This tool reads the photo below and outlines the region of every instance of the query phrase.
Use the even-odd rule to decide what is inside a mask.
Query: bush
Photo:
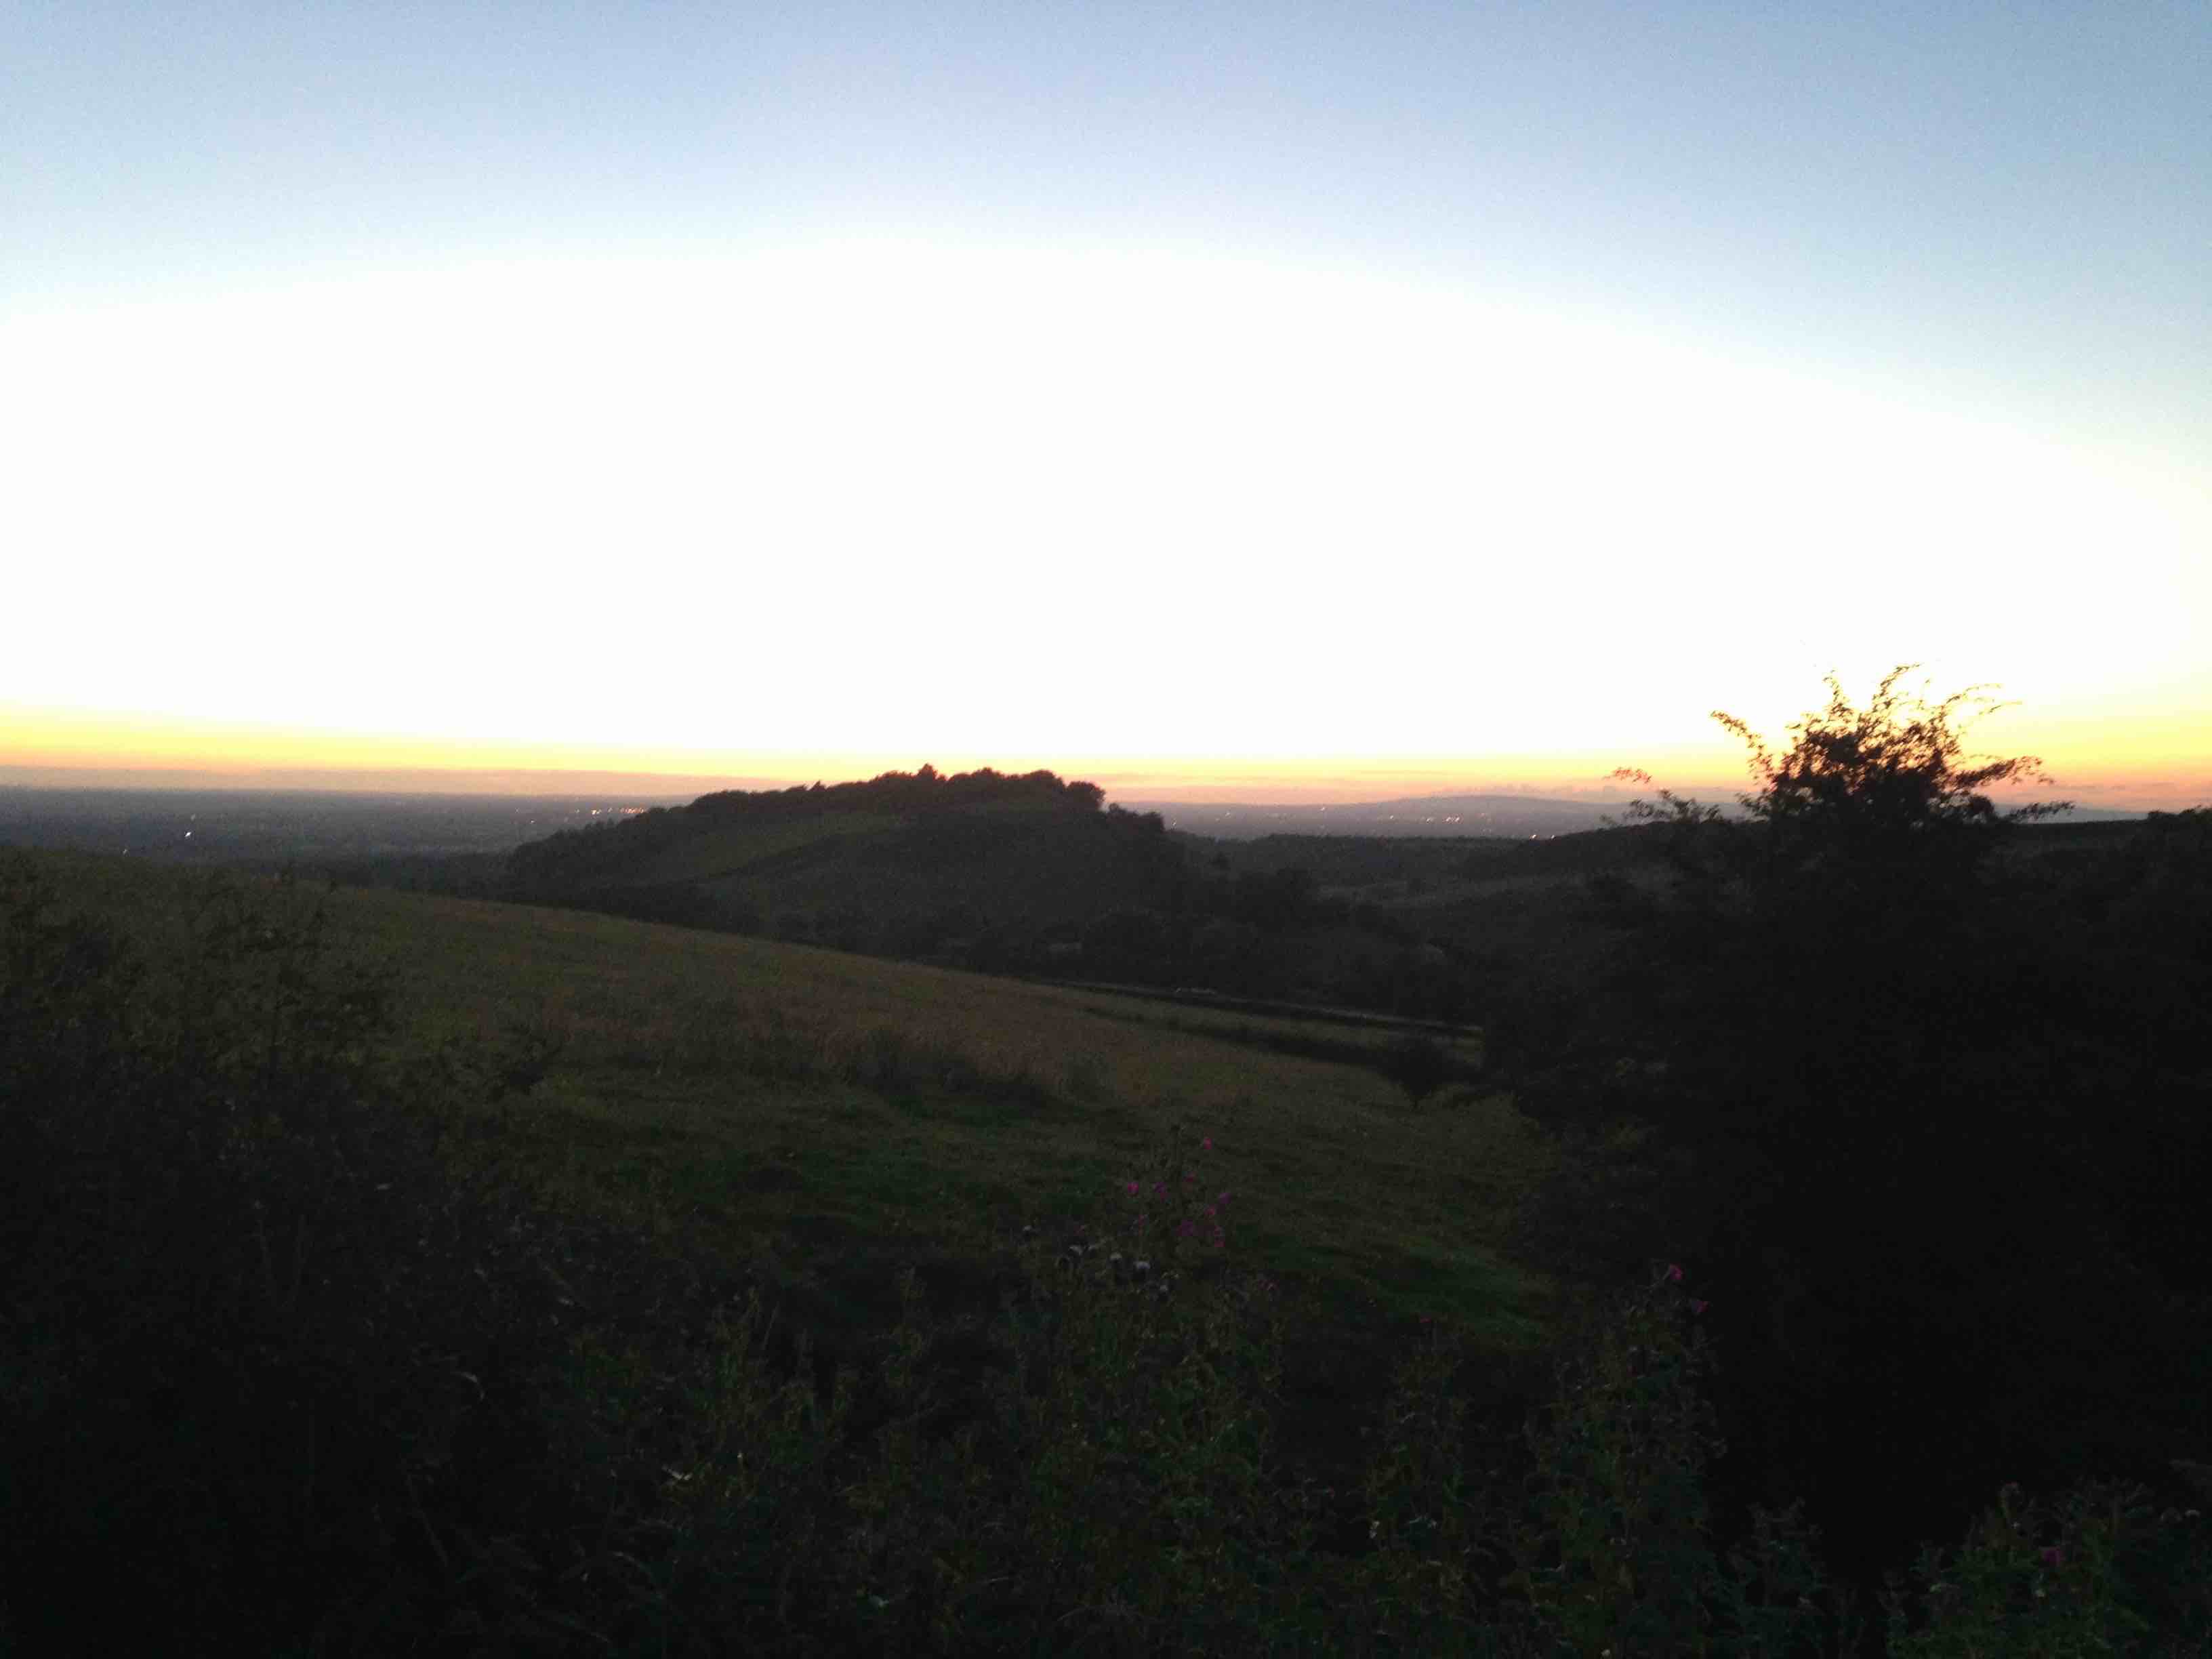
[[[318,915],[289,890],[265,898],[234,886],[207,889],[173,962],[151,963],[107,927],[63,914],[35,874],[19,863],[0,872],[0,1159],[7,1185],[0,1288],[7,1313],[0,1510],[18,1637],[83,1641],[107,1619],[232,1628],[253,1644],[301,1640],[313,1630],[405,1631],[453,1586],[435,1556],[505,1484],[496,1463],[471,1460],[517,1426],[501,1384],[557,1350],[545,1337],[555,1300],[525,1270],[542,1243],[482,1172],[483,1135],[462,1110],[495,1083],[496,1057],[446,1054],[402,1066],[381,1046],[390,1032],[388,986],[332,958]],[[95,1605],[42,1606],[36,1589],[86,1581],[87,1563],[132,1593]]]
[[[2212,1649],[2212,1547],[2198,1510],[2159,1509],[2141,1488],[2095,1482],[2048,1502],[2008,1485],[1975,1522],[1960,1549],[1923,1549],[1916,1569],[1917,1608],[1899,1587],[1887,1598],[1891,1659],[1957,1659],[1998,1651],[2030,1659],[2058,1659],[2120,1652],[2148,1656],[2201,1655]]]
[[[1460,1075],[1460,1069],[1448,1049],[1431,1037],[1409,1033],[1392,1045],[1378,1070],[1406,1092],[1410,1104],[1418,1108],[1428,1097]]]
[[[1707,1384],[1712,1358],[1702,1325],[1706,1303],[1685,1292],[1681,1268],[1670,1263],[1656,1271],[1645,1291],[1625,1302],[1561,1367],[1553,1399],[1531,1421],[1528,1499],[1511,1528],[1512,1583],[1525,1598],[1529,1621],[1551,1650],[1578,1652],[1793,1654],[1829,1651],[1845,1626],[1846,1605],[1832,1589],[1814,1554],[1814,1539],[1796,1510],[1754,1512],[1749,1536],[1733,1553],[1723,1549],[1708,1497],[1708,1464],[1723,1453]]]

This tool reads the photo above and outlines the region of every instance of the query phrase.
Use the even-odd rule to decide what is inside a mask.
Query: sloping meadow
[[[548,1181],[570,1201],[608,1206],[639,1220],[678,1213],[726,1245],[811,1279],[892,1261],[955,1260],[1030,1226],[1060,1230],[1086,1220],[1179,1132],[1235,1220],[1223,1250],[1357,1320],[1451,1316],[1508,1348],[1536,1335],[1543,1291],[1500,1253],[1516,1203],[1544,1154],[1507,1103],[1462,1091],[1420,1112],[1375,1067],[1317,1061],[1261,1047],[1279,1025],[1286,1042],[1304,1035],[1297,1023],[1241,1017],[1223,1037],[1159,1028],[1158,1006],[1091,993],[568,911],[342,890],[325,897],[336,935],[366,957],[394,964],[410,1025],[426,1039],[481,1037],[511,1054],[532,1084],[514,1114]]]

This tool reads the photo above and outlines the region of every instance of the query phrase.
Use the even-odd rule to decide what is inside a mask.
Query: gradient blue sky
[[[0,429],[26,471],[0,519],[46,623],[0,660],[0,761],[267,757],[479,761],[813,775],[822,761],[1023,763],[1224,778],[1241,767],[1389,769],[1460,783],[1582,776],[1590,762],[1711,757],[1715,703],[1778,726],[1837,665],[1856,683],[1910,658],[1948,685],[1994,678],[2027,702],[2013,729],[2081,775],[2212,794],[2212,6],[970,5],[4,7],[0,21]],[[477,465],[471,432],[511,434]]]

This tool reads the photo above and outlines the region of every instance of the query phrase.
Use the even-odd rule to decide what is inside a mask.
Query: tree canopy
[[[1740,866],[1775,878],[1817,869],[1832,883],[1954,880],[1978,865],[1995,844],[1990,830],[2063,814],[2073,803],[2045,800],[2002,809],[1988,791],[2022,782],[2051,783],[2038,756],[1972,756],[1965,748],[1972,722],[2003,707],[1977,684],[1932,702],[1900,684],[1918,665],[1905,663],[1887,672],[1863,708],[1855,706],[1835,673],[1827,676],[1828,702],[1793,723],[1779,751],[1741,717],[1717,709],[1711,717],[1746,745],[1754,788],[1737,797],[1741,823],[1756,833],[1734,838],[1740,850],[1758,854]],[[1626,811],[1629,820],[1693,829],[1727,822],[1722,809],[1661,791],[1655,800],[1636,799]],[[1620,769],[1613,777],[1648,784],[1651,777],[1640,770]]]

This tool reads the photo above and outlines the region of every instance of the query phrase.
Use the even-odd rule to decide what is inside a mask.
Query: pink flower
[[[1201,1145],[1202,1149],[1209,1151],[1212,1149],[1213,1144],[1210,1137],[1202,1139]]]
[[[1129,1194],[1133,1195],[1138,1194],[1139,1190],[1139,1183],[1132,1180],[1127,1185],[1127,1190]]]
[[[1702,1315],[1711,1304],[1705,1300],[1692,1299],[1688,1304],[1693,1315]]]
[[[1164,1182],[1159,1182],[1155,1184],[1155,1193],[1164,1194],[1166,1189]]]
[[[1669,1264],[1664,1276],[1667,1282],[1680,1282],[1683,1276],[1680,1265]]]
[[[2063,1567],[2064,1561],[2064,1552],[2063,1547],[2054,1546],[2044,1548],[2040,1553],[2043,1564],[2047,1567],[2054,1570]]]
[[[1229,1191],[1225,1190],[1218,1194],[1217,1203],[1224,1203],[1228,1201],[1231,1195]]]

